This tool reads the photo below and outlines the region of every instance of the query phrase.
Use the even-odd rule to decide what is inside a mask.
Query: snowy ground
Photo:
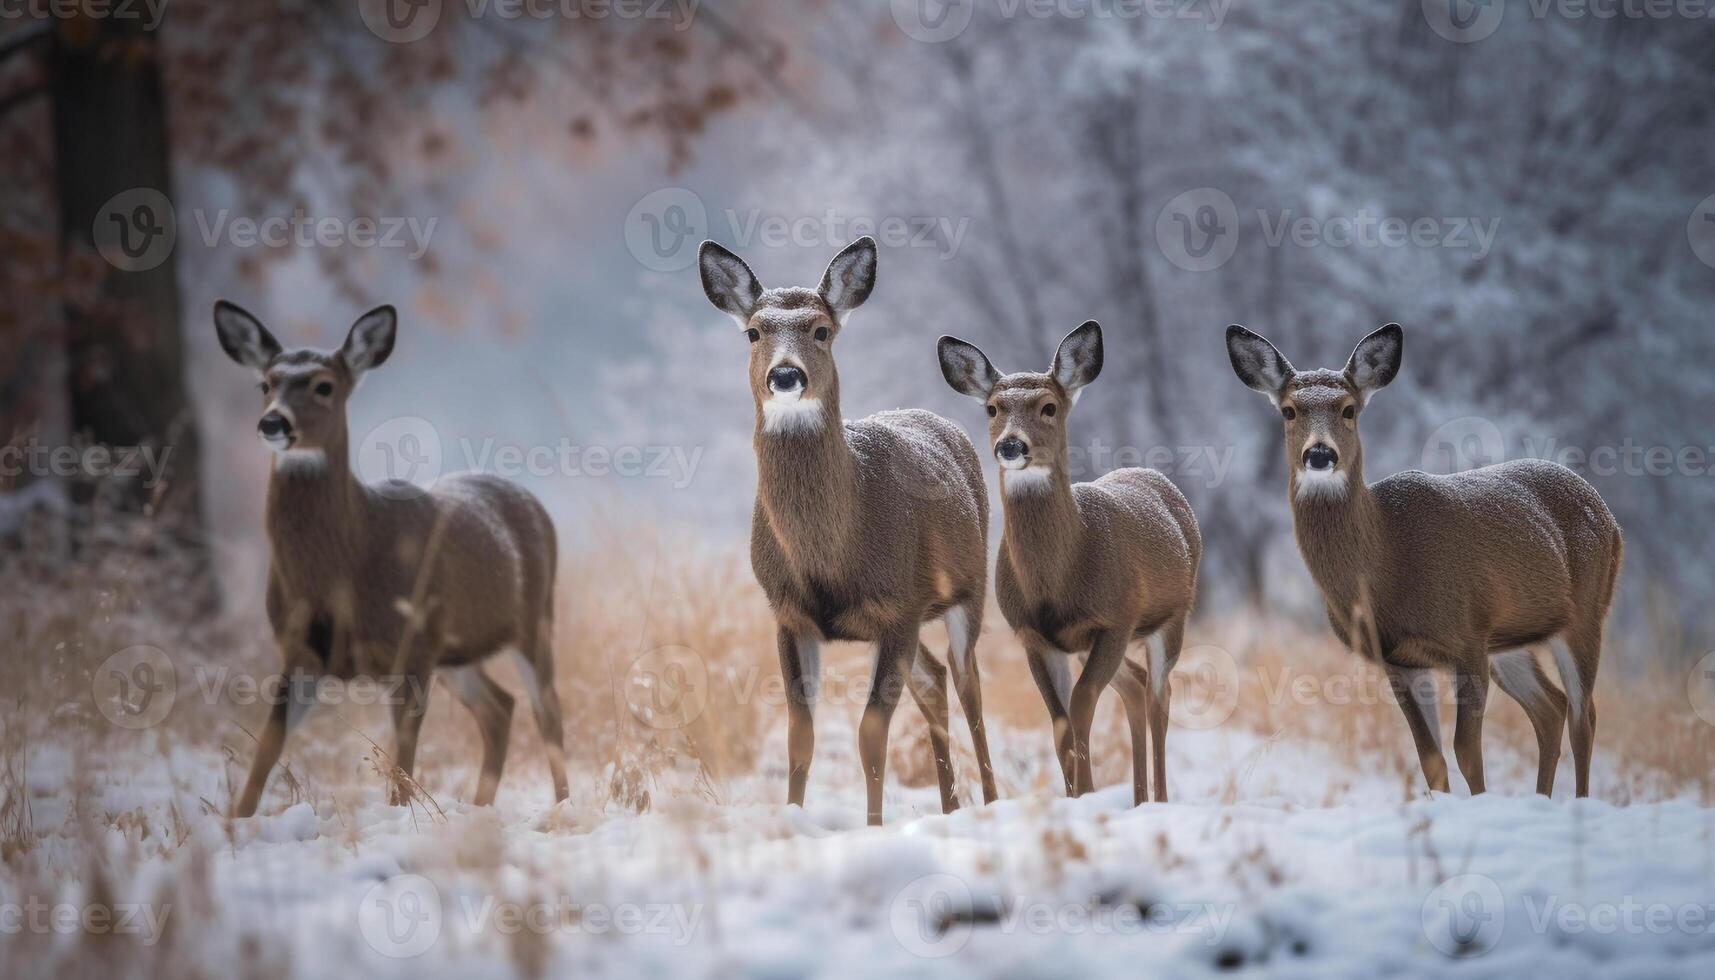
[[[442,813],[385,807],[374,783],[291,806],[276,785],[260,818],[229,825],[205,801],[227,798],[222,758],[144,738],[125,762],[74,760],[40,745],[31,754],[36,878],[1,878],[0,974],[19,976],[75,964],[106,977],[199,968],[283,976],[849,976],[966,973],[991,976],[1204,975],[1238,970],[1309,977],[1398,975],[1655,977],[1715,975],[1715,812],[1688,799],[1622,805],[1565,799],[1569,770],[1554,801],[1528,795],[1529,774],[1507,747],[1491,744],[1491,795],[1408,799],[1397,772],[1356,772],[1325,751],[1224,731],[1175,731],[1171,739],[1174,803],[1131,808],[1129,787],[1112,786],[1081,800],[1056,799],[1049,783],[1023,797],[940,816],[933,790],[892,788],[886,827],[865,828],[849,729],[832,717],[822,727],[807,810],[778,805],[785,779],[768,766],[713,792],[656,784],[649,812],[626,815],[586,777],[570,802],[552,806],[536,764],[510,765],[497,808],[466,806],[468,772],[440,773]],[[1012,780],[1039,761],[1044,732],[998,729],[999,766]]]

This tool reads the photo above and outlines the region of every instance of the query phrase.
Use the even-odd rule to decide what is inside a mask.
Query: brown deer
[[[833,346],[850,314],[873,292],[877,262],[875,241],[865,236],[848,246],[829,265],[818,288],[764,289],[745,262],[712,241],[702,244],[699,259],[703,290],[714,305],[734,318],[750,345],[749,378],[755,409],[754,446],[759,473],[751,537],[751,565],[777,620],[777,647],[788,696],[789,803],[802,805],[814,746],[813,713],[820,677],[820,644],[829,641],[863,641],[875,644],[872,680],[859,729],[859,756],[866,780],[869,824],[880,824],[889,724],[904,682],[928,721],[943,810],[956,809],[948,731],[947,669],[919,640],[922,623],[943,617],[950,637],[949,663],[975,747],[985,803],[997,799],[982,717],[979,675],[974,651],[985,600],[987,501],[980,465],[970,442],[954,424],[923,410],[886,411],[858,421],[842,421]]]
[[[501,650],[515,651],[543,735],[557,799],[567,798],[560,706],[553,679],[552,622],[557,543],[553,525],[539,501],[517,485],[489,474],[452,474],[424,490],[401,480],[366,486],[352,474],[345,406],[362,375],[386,362],[394,347],[397,318],[392,306],[378,307],[357,320],[339,351],[287,350],[248,312],[222,300],[213,309],[219,343],[231,359],[258,374],[264,405],[257,432],[275,454],[268,486],[265,522],[272,555],[265,606],[292,685],[273,703],[235,816],[252,816],[289,732],[314,704],[297,680],[320,677],[385,679],[391,686],[396,743],[390,803],[405,803],[432,676],[440,676],[475,716],[484,748],[476,804],[493,802],[507,751],[513,698],[483,670],[484,663]]]
[[[942,337],[937,347],[941,369],[950,386],[985,405],[991,442],[1000,470],[1005,525],[996,568],[996,593],[1003,614],[1024,644],[1032,674],[1049,712],[1068,796],[1092,791],[1089,734],[1098,697],[1111,682],[1122,696],[1131,733],[1134,803],[1147,802],[1146,729],[1153,749],[1154,799],[1166,802],[1165,744],[1171,695],[1170,674],[1180,655],[1186,623],[1194,601],[1201,554],[1200,532],[1193,512],[1181,492],[1159,471],[1136,468],[1118,469],[1092,482],[1071,483],[1067,454],[1069,416],[1081,390],[1098,376],[1103,364],[1102,333],[1096,321],[1087,321],[1063,339],[1048,372],[999,375],[979,348],[953,337]],[[1149,663],[1146,669],[1125,657],[1133,641],[1147,642]],[[1075,685],[1071,683],[1068,656],[1076,651],[1084,661]]]
[[[1455,756],[1472,793],[1484,792],[1481,730],[1490,677],[1525,709],[1540,747],[1537,792],[1551,796],[1567,707],[1578,797],[1586,796],[1595,725],[1593,694],[1605,622],[1624,552],[1620,529],[1596,489],[1569,469],[1546,460],[1517,460],[1443,477],[1410,470],[1366,485],[1358,423],[1372,394],[1396,376],[1403,353],[1403,330],[1392,322],[1362,339],[1342,370],[1296,371],[1270,342],[1238,325],[1228,327],[1226,342],[1231,363],[1242,382],[1267,396],[1284,418],[1289,474],[1288,491],[1297,543],[1323,598],[1333,631],[1348,648],[1380,659],[1411,730],[1429,788],[1448,791],[1432,669],[1452,671],[1456,703]],[[1551,646],[1565,692],[1553,687],[1532,650]]]

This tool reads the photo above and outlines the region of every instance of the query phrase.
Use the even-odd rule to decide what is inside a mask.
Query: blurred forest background
[[[149,521],[210,572],[228,606],[259,606],[266,451],[255,441],[253,381],[219,354],[207,311],[222,296],[256,311],[287,344],[335,345],[362,310],[389,301],[403,312],[398,352],[352,399],[351,433],[361,452],[424,430],[439,443],[427,472],[501,465],[495,447],[635,450],[643,464],[627,477],[589,457],[522,472],[572,538],[623,513],[654,522],[675,549],[738,546],[748,525],[754,476],[744,342],[703,298],[693,264],[697,240],[711,236],[746,257],[766,285],[813,284],[840,245],[867,232],[882,243],[878,289],[836,349],[848,416],[909,404],[942,412],[981,438],[979,411],[940,381],[933,339],[951,332],[981,345],[1004,371],[1045,368],[1058,337],[1090,316],[1106,327],[1107,367],[1070,420],[1084,479],[1121,464],[1163,468],[1190,497],[1205,531],[1204,611],[1254,605],[1317,622],[1321,610],[1290,535],[1278,418],[1231,375],[1220,337],[1231,321],[1269,335],[1299,367],[1339,366],[1361,335],[1392,319],[1408,330],[1404,371],[1364,420],[1369,477],[1543,455],[1578,465],[1609,500],[1628,537],[1618,621],[1665,659],[1708,650],[1715,571],[1715,154],[1715,20],[1688,4],[1654,8],[1492,0],[1175,0],[1169,2],[595,0],[138,0],[125,8],[0,18],[0,444],[14,451],[0,477],[0,539],[10,548],[78,550],[105,530]],[[55,447],[149,448],[163,465],[130,476],[84,452],[70,468],[53,463]],[[290,220],[326,231],[258,243],[245,224]]]

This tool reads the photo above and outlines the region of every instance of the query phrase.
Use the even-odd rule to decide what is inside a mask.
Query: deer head
[[[1235,372],[1246,385],[1268,397],[1280,411],[1285,424],[1285,441],[1294,499],[1344,499],[1352,473],[1362,474],[1358,418],[1372,394],[1392,381],[1399,369],[1403,350],[1403,330],[1391,322],[1359,341],[1343,370],[1320,369],[1298,372],[1268,340],[1236,324],[1227,329],[1227,349]]]
[[[277,454],[321,455],[344,452],[346,441],[345,408],[349,396],[364,372],[384,364],[394,347],[397,317],[393,306],[381,306],[363,315],[353,324],[341,349],[331,352],[302,348],[286,351],[254,315],[223,299],[214,306],[214,320],[220,344],[231,360],[256,372],[264,406],[257,427],[259,436]]]
[[[1047,373],[1022,372],[1000,376],[980,348],[947,335],[937,343],[941,370],[950,387],[983,403],[989,419],[989,443],[1001,468],[1023,478],[1017,485],[1033,485],[1057,471],[1064,472],[1067,455],[1067,418],[1082,389],[1099,375],[1104,360],[1100,325],[1092,319],[1064,337]]]
[[[838,380],[832,347],[849,314],[868,298],[874,287],[877,257],[875,240],[866,236],[850,244],[832,260],[817,288],[792,287],[765,290],[742,259],[710,240],[703,243],[698,257],[704,291],[713,305],[732,316],[750,343],[749,378],[764,432],[818,431],[838,404]]]

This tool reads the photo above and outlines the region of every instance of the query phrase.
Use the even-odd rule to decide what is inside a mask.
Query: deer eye
[[[334,391],[334,387],[332,383],[324,380],[318,383],[314,389],[314,393],[319,397],[331,397]]]
[[[748,338],[751,343],[756,343],[760,338],[760,332],[754,328],[750,328],[746,330],[746,332]]]
[[[1295,408],[1291,406],[1282,406],[1282,415],[1287,420],[1293,420],[1296,416]]]
[[[1054,403],[1046,403],[1041,410],[1042,414],[1046,417],[1054,417],[1056,414],[1057,408]]]
[[[258,386],[259,391],[266,396],[270,392],[271,388],[270,384],[266,381],[261,381]]]
[[[828,340],[829,335],[829,330],[825,327],[818,327],[814,333],[814,339],[819,342]]]
[[[991,418],[996,416],[998,414],[997,407],[993,404],[986,406],[987,414]]]
[[[1342,415],[1343,418],[1349,420],[1355,418],[1355,406],[1351,405],[1347,405],[1343,410]]]

